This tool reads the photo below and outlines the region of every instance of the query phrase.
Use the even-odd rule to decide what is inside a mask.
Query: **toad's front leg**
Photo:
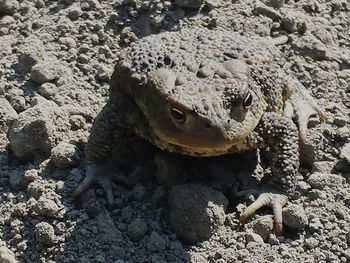
[[[77,198],[88,189],[96,184],[102,187],[106,194],[107,201],[109,206],[113,206],[114,202],[114,199],[112,187],[112,181],[116,181],[126,183],[127,179],[115,166],[111,165],[113,161],[111,156],[114,146],[125,137],[125,117],[123,113],[125,110],[123,103],[120,101],[116,101],[110,100],[101,111],[96,118],[91,129],[89,139],[85,149],[86,165],[86,176],[82,183],[77,187],[73,193],[73,197]]]
[[[288,196],[290,196],[294,193],[296,181],[296,177],[299,165],[299,158],[298,129],[291,119],[287,118],[275,113],[267,112],[263,117],[256,130],[263,140],[265,147],[268,147],[271,154],[270,163],[272,171],[272,177],[267,180],[267,184],[263,189],[270,189],[260,194],[259,198],[254,202],[241,214],[240,221],[242,223],[246,222],[249,217],[257,210],[264,206],[268,206],[272,207],[275,218],[275,230],[278,235],[282,232],[282,207],[288,202]]]

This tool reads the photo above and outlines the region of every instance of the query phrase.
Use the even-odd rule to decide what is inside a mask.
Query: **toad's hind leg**
[[[244,211],[241,216],[240,222],[243,223],[257,210],[265,206],[270,206],[273,210],[275,218],[275,230],[277,234],[280,234],[282,230],[282,207],[287,203],[288,197],[294,193],[296,181],[296,177],[299,165],[299,158],[298,131],[296,126],[291,119],[287,118],[275,113],[265,113],[258,127],[258,132],[265,142],[265,146],[269,147],[271,154],[270,163],[272,171],[272,176],[267,181],[262,194],[260,194],[259,198]]]

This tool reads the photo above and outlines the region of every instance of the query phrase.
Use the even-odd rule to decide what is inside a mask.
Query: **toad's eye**
[[[186,116],[184,112],[174,107],[172,107],[170,111],[171,113],[171,115],[175,121],[179,123],[184,124],[186,120]]]
[[[244,109],[249,109],[251,106],[253,101],[253,97],[250,91],[249,90],[245,98],[244,99],[243,105]]]

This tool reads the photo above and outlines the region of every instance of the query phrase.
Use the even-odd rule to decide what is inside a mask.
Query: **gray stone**
[[[307,181],[313,188],[322,189],[326,186],[341,186],[345,181],[345,179],[341,176],[335,174],[321,173],[320,173],[317,172],[310,175]]]
[[[248,243],[253,242],[260,243],[264,243],[264,242],[263,238],[259,235],[255,233],[249,231],[245,234],[246,242]]]
[[[51,99],[55,96],[57,92],[57,88],[55,84],[51,83],[45,83],[41,85],[38,91],[40,95],[41,95],[47,99]]]
[[[3,263],[18,263],[18,262],[15,257],[15,255],[10,249],[5,246],[0,245],[0,262]]]
[[[54,231],[54,227],[48,223],[46,222],[41,222],[35,225],[35,232],[37,241],[46,245],[53,245],[56,241],[56,237]]]
[[[301,206],[292,204],[282,210],[283,219],[283,223],[287,226],[294,229],[302,229],[308,225],[308,218],[306,214],[304,209]]]
[[[182,8],[195,9],[199,8],[202,5],[203,1],[204,0],[175,0],[175,4],[178,6]]]
[[[42,216],[53,217],[57,216],[59,213],[61,209],[60,208],[56,203],[56,202],[50,199],[49,199],[44,195],[42,195],[36,203],[34,207],[35,212]]]
[[[74,145],[69,143],[63,142],[61,142],[51,150],[51,159],[54,165],[59,168],[63,169],[71,167],[75,165],[79,162],[80,158],[80,154],[78,148]]]
[[[18,116],[17,113],[8,101],[4,98],[0,98],[0,133],[7,133],[8,130],[11,125],[17,117]]]
[[[37,158],[48,157],[55,142],[65,137],[70,126],[68,122],[69,120],[68,114],[61,109],[54,103],[48,103],[44,105],[39,104],[19,114],[17,119],[13,123],[8,132],[8,136],[10,143],[10,148],[18,159],[25,161],[33,160]]]
[[[272,19],[273,20],[280,20],[282,17],[280,13],[274,9],[260,2],[257,2],[255,8],[254,7],[254,11],[256,14],[260,14],[268,17]]]
[[[268,215],[266,216],[264,216],[260,217],[252,222],[252,227],[254,232],[263,238],[263,240],[267,240],[270,234],[272,234],[274,230],[274,222],[272,217]]]
[[[63,73],[63,69],[61,64],[57,60],[51,59],[47,59],[49,60],[42,61],[33,66],[31,70],[31,80],[39,84],[41,84],[55,80],[59,78]]]
[[[179,239],[183,240],[185,242],[191,243],[203,240],[208,238],[217,231],[219,227],[223,225],[225,220],[225,212],[228,202],[224,195],[220,192],[208,187],[196,184],[184,184],[182,185],[177,185],[170,191],[168,199],[170,208],[170,221],[175,232]]]
[[[153,231],[150,236],[151,237],[148,237],[146,245],[148,250],[156,252],[164,250],[166,247],[166,242],[162,236],[161,236],[157,233]]]
[[[83,13],[83,12],[80,7],[76,6],[75,6],[71,8],[70,8],[68,12],[68,18],[69,18],[74,21],[79,19],[80,17]]]
[[[22,173],[16,170],[15,170],[9,174],[9,184],[12,190],[17,191],[25,189],[27,187],[28,183],[25,179]]]
[[[314,163],[312,168],[312,172],[316,172],[327,173],[331,172],[334,166],[334,163],[330,161],[319,161]]]
[[[148,229],[147,225],[144,219],[138,218],[137,218],[131,222],[128,227],[128,236],[131,240],[136,241],[137,241],[144,237]]]
[[[19,7],[19,2],[16,0],[0,0],[0,15],[12,15],[18,11]]]

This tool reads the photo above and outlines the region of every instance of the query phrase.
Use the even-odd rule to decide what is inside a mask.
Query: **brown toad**
[[[267,205],[272,206],[275,216],[275,225],[277,233],[282,230],[282,215],[281,208],[287,203],[287,196],[293,194],[299,162],[299,141],[304,142],[309,117],[314,114],[323,115],[315,102],[302,85],[293,77],[281,52],[272,44],[261,38],[248,39],[236,33],[203,29],[185,29],[179,32],[168,32],[146,37],[123,50],[112,77],[109,100],[94,122],[86,149],[86,158],[88,162],[85,181],[74,191],[74,196],[78,196],[93,184],[98,183],[104,188],[109,205],[114,202],[110,176],[104,175],[104,166],[110,156],[114,146],[131,134],[136,134],[163,150],[198,157],[223,155],[260,148],[269,150],[272,176],[260,191],[261,195],[241,216],[241,223],[245,221],[260,207]]]

